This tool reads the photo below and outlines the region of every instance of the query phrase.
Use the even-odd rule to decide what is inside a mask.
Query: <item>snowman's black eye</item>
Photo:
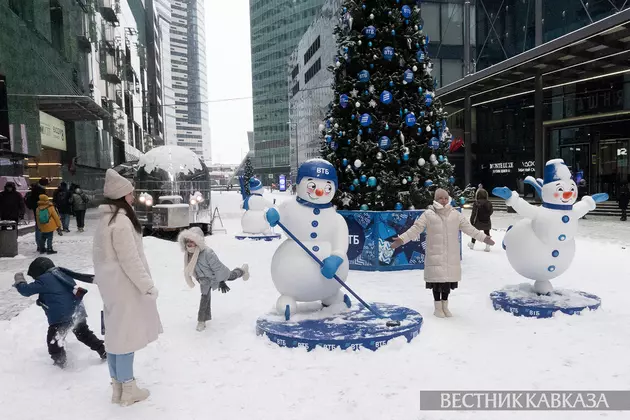
[[[330,193],[332,190],[332,185],[328,184],[325,187],[325,191],[326,193]]]
[[[307,184],[307,188],[310,189],[314,189],[316,188],[316,184],[314,182],[310,182]]]

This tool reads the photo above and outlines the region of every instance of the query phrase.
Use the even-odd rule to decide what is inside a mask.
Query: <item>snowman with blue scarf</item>
[[[288,320],[297,311],[297,302],[309,302],[320,301],[324,307],[344,302],[347,307],[351,306],[350,298],[340,290],[340,284],[332,278],[336,275],[345,281],[349,270],[349,264],[347,256],[348,244],[348,226],[342,216],[337,213],[331,202],[338,187],[337,175],[334,166],[322,159],[312,159],[305,162],[299,167],[297,177],[297,199],[283,202],[278,208],[271,208],[266,211],[266,219],[273,228],[279,222],[324,263],[322,267],[291,238],[286,239],[277,249],[272,259],[271,266],[272,279],[276,288],[281,295],[276,302],[276,310]]]
[[[242,217],[241,222],[242,229],[244,233],[255,235],[270,235],[272,232],[268,223],[264,218],[264,210],[274,205],[263,197],[264,188],[261,181],[253,176],[249,181],[250,195],[245,198],[243,202],[242,207],[245,211]]]
[[[534,291],[539,294],[548,294],[554,290],[550,280],[564,273],[570,266],[575,254],[575,236],[577,232],[579,219],[596,208],[596,204],[608,200],[608,195],[603,193],[585,196],[577,203],[577,187],[568,168],[562,159],[554,159],[547,162],[544,171],[544,179],[535,179],[529,175],[524,182],[534,187],[543,202],[542,206],[534,206],[523,199],[515,192],[506,187],[493,188],[493,194],[506,200],[506,205],[511,207],[524,219],[507,229],[503,243],[510,265],[521,275],[534,281]]]

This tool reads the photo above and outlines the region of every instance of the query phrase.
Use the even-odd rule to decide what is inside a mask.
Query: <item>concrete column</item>
[[[535,112],[534,132],[535,148],[535,162],[536,160],[535,173],[537,178],[542,178],[545,155],[544,151],[543,126],[543,100],[544,96],[542,76],[539,72],[535,78],[534,108]]]
[[[464,50],[464,73],[464,77],[465,77],[472,73],[471,68],[471,62],[470,58],[471,48],[471,18],[470,14],[471,8],[471,0],[464,0],[463,16],[464,36],[463,48]]]
[[[464,167],[465,185],[469,185],[472,180],[472,113],[471,98],[469,93],[466,93],[464,107],[464,153],[465,151],[464,160]]]

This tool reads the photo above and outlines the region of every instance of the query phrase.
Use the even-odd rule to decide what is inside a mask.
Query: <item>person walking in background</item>
[[[132,183],[111,169],[107,169],[104,188],[105,203],[99,206],[100,218],[94,235],[93,248],[93,261],[95,272],[95,283],[98,287],[104,304],[103,314],[105,333],[105,343],[112,386],[112,402],[125,406],[147,399],[150,395],[149,390],[138,388],[134,374],[133,366],[135,353],[157,339],[162,330],[157,304],[158,291],[152,279],[143,248],[142,235],[142,227],[132,206],[134,199]]]
[[[40,248],[41,240],[41,233],[38,226],[37,221],[36,212],[37,210],[39,197],[44,194],[46,194],[46,190],[45,188],[49,183],[48,178],[43,177],[36,183],[32,184],[30,189],[27,193],[25,197],[25,202],[26,206],[29,210],[33,211],[34,218],[36,222],[35,225],[35,238],[38,252],[45,252]]]
[[[92,284],[93,276],[88,274],[80,274],[62,267],[56,267],[50,259],[43,257],[38,257],[30,264],[27,274],[36,281],[27,283],[22,273],[17,273],[14,277],[15,281],[14,286],[21,295],[26,297],[38,294],[37,305],[43,308],[49,324],[47,335],[47,345],[49,354],[55,365],[61,368],[66,367],[67,359],[64,343],[67,334],[71,330],[78,340],[100,355],[101,359],[107,359],[104,344],[90,329],[87,323],[87,314],[82,300],[87,290],[77,286],[74,279]]]
[[[4,187],[4,190],[0,194],[0,220],[4,220],[15,221],[17,225],[20,219],[24,217],[25,213],[25,205],[23,197],[17,190],[14,182],[7,182]]]
[[[69,228],[70,218],[72,211],[72,207],[70,203],[70,199],[72,195],[68,188],[67,183],[61,181],[60,185],[53,195],[53,201],[59,213],[62,224],[62,228],[64,232],[70,232]]]
[[[490,236],[491,224],[491,216],[493,213],[493,208],[492,204],[488,199],[488,194],[486,190],[481,188],[476,191],[476,200],[473,205],[472,212],[470,219],[470,223],[477,229],[484,232],[486,236]],[[474,249],[476,239],[472,236],[471,241],[468,245],[471,250]],[[490,245],[486,243],[485,251],[490,252]]]
[[[82,190],[79,185],[75,185],[75,189],[72,190],[72,194],[69,200],[69,204],[72,206],[72,210],[75,216],[77,223],[77,227],[79,232],[84,232],[85,222],[85,215],[87,210],[87,206],[89,202],[89,198]]]
[[[630,200],[630,191],[627,180],[621,184],[618,200],[618,204],[622,214],[620,220],[625,222],[627,219],[627,210]]]
[[[59,235],[63,235],[61,222],[58,214],[54,206],[47,195],[43,194],[39,196],[38,206],[36,210],[36,224],[40,232],[40,243],[39,245],[40,253],[55,254],[58,252],[53,250],[52,241],[53,243],[54,232],[57,231]]]
[[[393,250],[418,238],[426,228],[426,251],[424,277],[426,288],[432,290],[434,299],[435,316],[441,318],[453,316],[448,307],[448,297],[451,290],[458,287],[458,283],[461,279],[461,267],[459,234],[460,230],[466,234],[490,245],[496,244],[490,237],[479,231],[472,226],[462,213],[454,209],[451,205],[451,198],[446,190],[440,188],[435,191],[433,204],[429,206],[409,229],[394,240],[391,245]]]

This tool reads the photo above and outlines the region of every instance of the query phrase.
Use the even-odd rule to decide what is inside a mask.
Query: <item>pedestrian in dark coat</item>
[[[70,216],[72,213],[72,207],[70,203],[70,198],[72,195],[69,190],[67,185],[65,182],[61,182],[60,185],[53,195],[53,202],[58,211],[62,223],[63,231],[66,232],[70,232],[69,227],[70,220]]]
[[[89,200],[88,196],[82,190],[77,184],[76,187],[72,192],[72,195],[69,200],[70,205],[71,204],[73,212],[76,218],[78,231],[83,233],[85,224],[85,216]]]
[[[71,330],[79,341],[98,353],[101,359],[106,359],[106,353],[103,341],[97,338],[87,325],[87,314],[82,299],[87,291],[77,286],[75,279],[88,283],[93,283],[93,275],[77,273],[65,268],[55,266],[50,259],[43,257],[38,257],[30,264],[27,274],[36,280],[31,283],[27,283],[22,273],[16,273],[14,286],[20,294],[27,297],[38,293],[37,305],[43,308],[48,320],[49,326],[47,336],[48,351],[55,364],[62,368],[66,366],[67,358],[64,344],[67,333]]]
[[[620,189],[618,200],[619,207],[622,213],[620,221],[627,221],[627,210],[630,200],[630,190],[628,184],[628,182],[624,182]]]
[[[0,192],[0,220],[9,220],[18,223],[20,219],[24,217],[25,211],[25,205],[23,197],[16,189],[15,183],[11,182],[7,182],[4,187],[4,191]]]
[[[484,232],[488,236],[490,236],[490,231],[492,227],[491,220],[491,216],[493,213],[493,208],[492,204],[488,199],[488,194],[486,190],[482,188],[479,188],[476,193],[476,200],[473,206],[470,222],[475,228]],[[473,237],[468,246],[472,250],[476,241]],[[490,245],[486,244],[485,252],[490,252]]]

